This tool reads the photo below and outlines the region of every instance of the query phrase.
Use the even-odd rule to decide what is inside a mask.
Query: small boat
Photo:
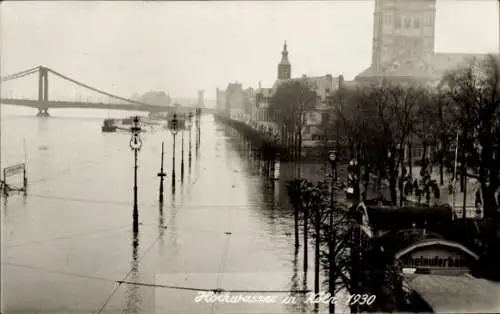
[[[133,123],[133,118],[131,117],[127,118],[125,118],[121,120],[121,123],[124,125],[132,125]]]
[[[102,132],[116,132],[117,126],[115,125],[115,121],[112,119],[105,119],[101,129],[102,129]]]

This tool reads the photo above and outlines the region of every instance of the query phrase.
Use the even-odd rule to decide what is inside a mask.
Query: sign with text
[[[430,251],[418,252],[406,257],[402,260],[403,267],[412,268],[468,268],[468,259],[463,257],[458,254],[448,252],[438,251]]]
[[[473,253],[459,244],[455,244],[451,242],[448,245],[444,239],[442,244],[438,240],[433,243],[425,242],[415,244],[404,250],[403,250],[402,254],[397,254],[396,258],[398,258],[402,265],[402,269],[414,269],[419,271],[423,270],[431,272],[444,271],[470,271],[471,263],[478,257]]]
[[[4,178],[18,174],[23,173],[23,172],[25,168],[25,164],[24,163],[20,163],[18,164],[4,168]]]

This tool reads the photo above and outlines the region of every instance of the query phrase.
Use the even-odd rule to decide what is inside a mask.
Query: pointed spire
[[[283,49],[282,54],[282,58],[280,63],[283,64],[289,64],[288,56],[287,45],[286,40],[285,40]]]

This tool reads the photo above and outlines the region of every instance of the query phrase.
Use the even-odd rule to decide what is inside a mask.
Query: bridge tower
[[[45,117],[49,116],[47,104],[48,102],[48,69],[44,67],[40,66],[42,67],[39,67],[39,72],[38,95],[38,104],[39,102],[38,112],[37,116],[44,117]]]
[[[198,90],[198,108],[204,108],[204,90]]]

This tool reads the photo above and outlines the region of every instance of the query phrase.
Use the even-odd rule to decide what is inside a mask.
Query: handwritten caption
[[[197,303],[244,303],[253,304],[257,303],[276,304],[297,304],[301,302],[308,304],[343,304],[347,306],[358,304],[361,305],[371,305],[376,299],[376,295],[360,294],[354,294],[344,298],[335,297],[328,293],[307,293],[303,299],[289,294],[285,296],[267,295],[255,295],[235,294],[228,292],[223,292],[219,293],[213,292],[198,292],[198,296],[195,297],[194,302]]]

